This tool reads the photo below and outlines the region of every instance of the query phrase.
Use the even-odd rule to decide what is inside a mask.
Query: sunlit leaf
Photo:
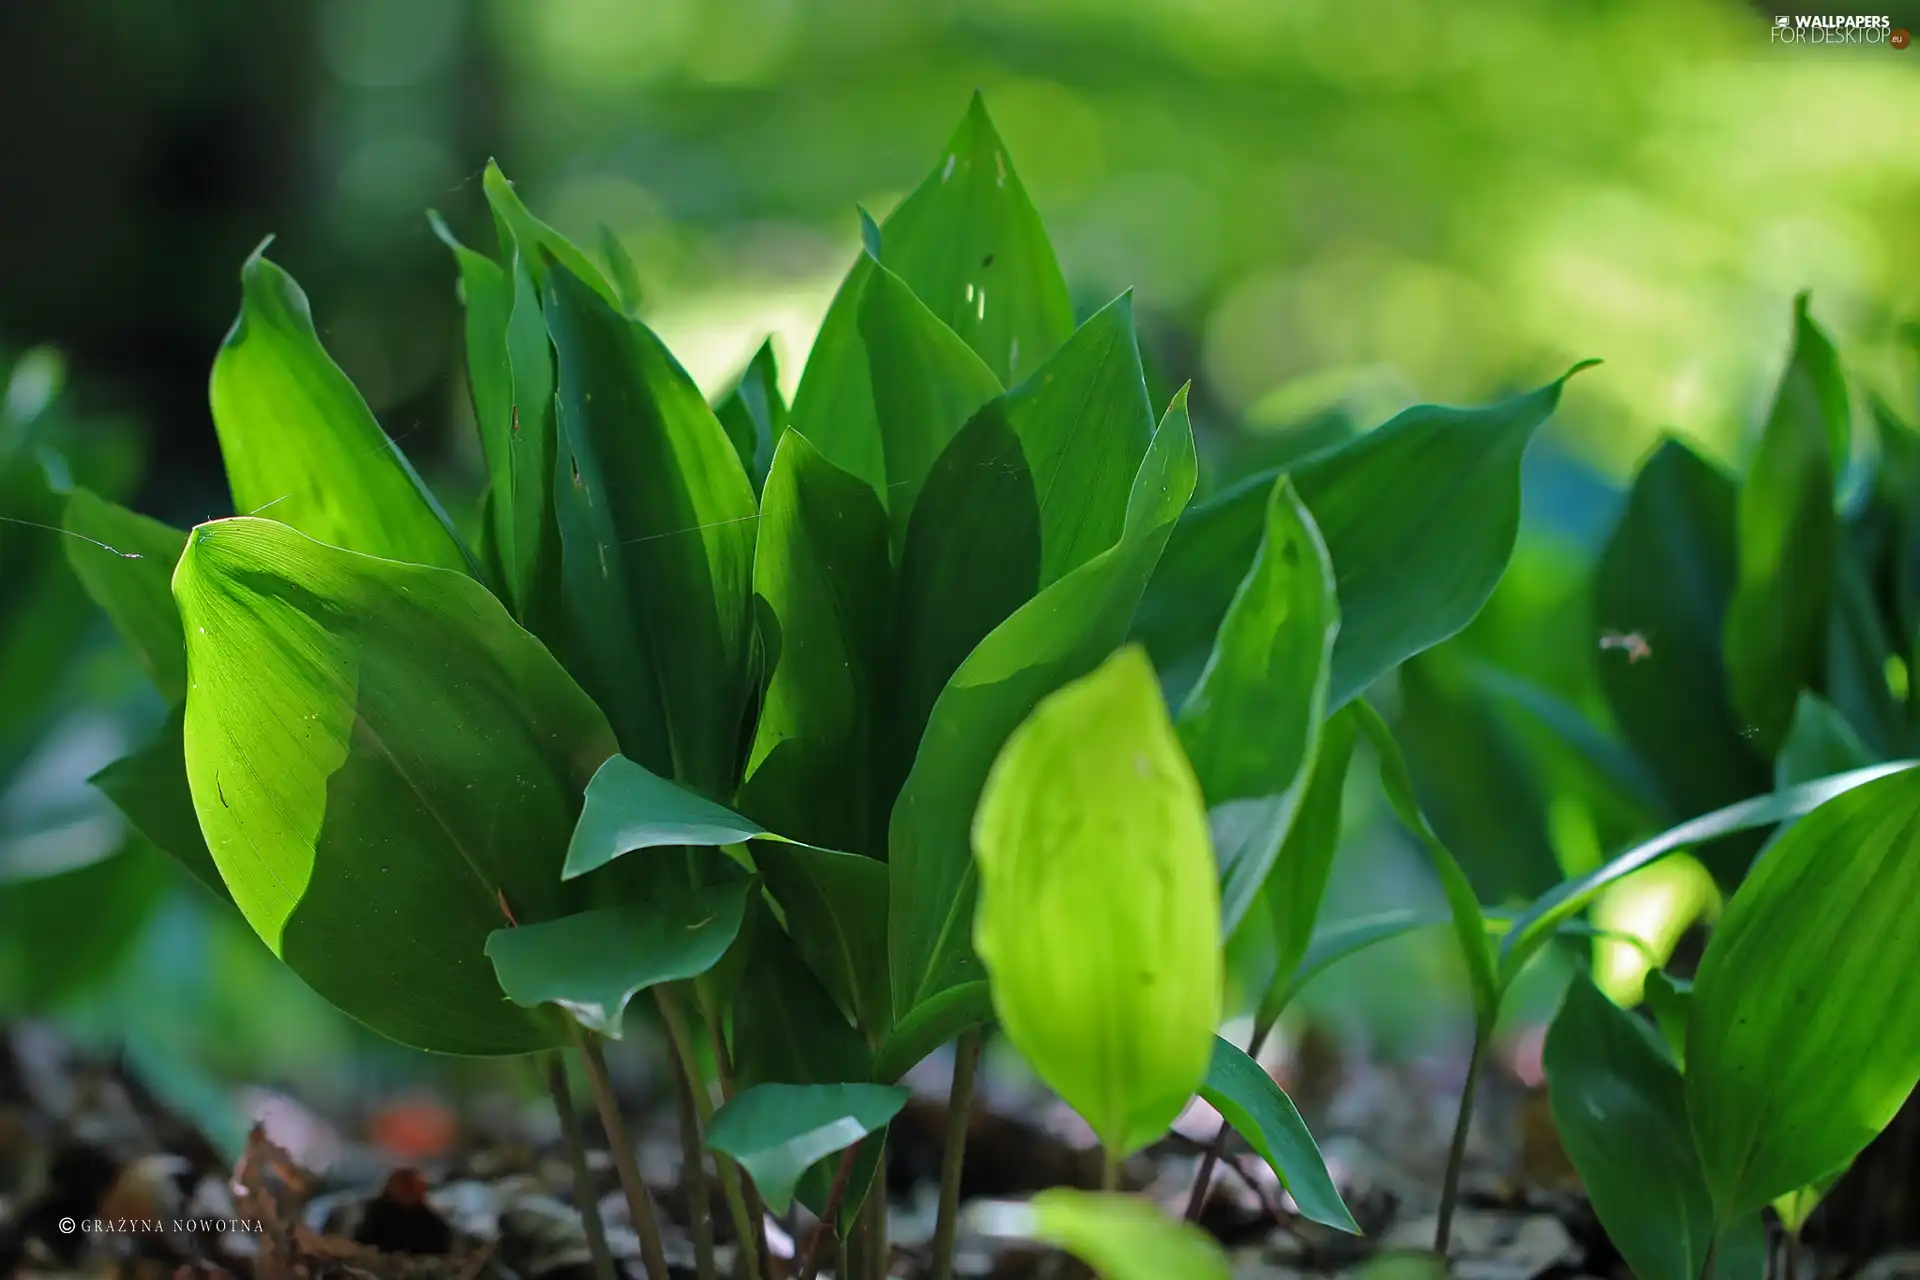
[[[263,257],[264,244],[242,268],[243,308],[216,356],[210,387],[211,407],[236,511],[282,522],[326,544],[408,562],[467,570],[476,568],[453,534],[451,524],[394,443],[383,432],[357,390],[320,345],[306,296],[288,273]]]
[[[1040,1077],[1086,1119],[1113,1157],[1125,1156],[1161,1136],[1191,1098],[1206,1073],[1220,1011],[1222,970],[1216,872],[1198,782],[1184,757],[1146,654],[1134,646],[1045,699],[1002,748],[982,793],[973,836],[981,883],[974,943],[991,978],[994,1007],[1003,1030]]]
[[[730,794],[737,780],[739,739],[752,684],[754,493],[732,444],[693,382],[651,330],[611,308],[568,269],[549,271],[546,316],[559,361],[557,506],[562,539],[568,663],[612,722],[625,755],[712,796]]]
[[[1330,660],[1339,626],[1332,567],[1312,519],[1283,478],[1271,488],[1264,536],[1216,637],[1210,657],[1178,715],[1181,740],[1205,791],[1222,878],[1223,931],[1232,934],[1266,881],[1306,794],[1321,740]],[[1309,925],[1324,885],[1325,865],[1302,867],[1303,879],[1283,891],[1303,897]],[[1338,797],[1332,802],[1337,836]]]
[[[1795,345],[1771,412],[1738,496],[1738,576],[1724,626],[1723,648],[1732,703],[1757,732],[1759,744],[1770,752],[1785,739],[1799,689],[1817,679],[1840,533],[1833,498],[1836,478],[1844,462],[1849,423],[1845,390],[1832,344],[1808,316],[1806,294],[1795,300]]]
[[[1912,926],[1913,903],[1920,894],[1920,773],[1905,771],[1858,786],[1818,807],[1777,839],[1755,864],[1718,923],[1696,974],[1687,1039],[1687,1104],[1706,1177],[1721,1222],[1734,1220],[1843,1166],[1885,1127],[1920,1081],[1920,988],[1910,978],[1920,970],[1920,931]]]
[[[1212,1056],[1200,1093],[1270,1166],[1305,1218],[1356,1235],[1360,1230],[1340,1197],[1311,1134],[1289,1098],[1263,1067],[1226,1040],[1215,1037]]]
[[[197,527],[191,534],[173,583],[186,634],[191,683],[185,714],[185,767],[206,843],[237,906],[270,948],[323,996],[384,1034],[416,1047],[466,1054],[520,1053],[562,1042],[558,1020],[504,1002],[484,952],[487,936],[508,919],[533,924],[590,906],[581,890],[563,889],[559,870],[587,780],[615,747],[604,718],[540,644],[514,624],[492,594],[466,575],[332,549],[274,521],[235,518]]]
[[[1134,482],[1125,527],[1117,543],[1022,606],[975,647],[939,695],[893,815],[890,836],[890,958],[895,1016],[904,1022],[922,1002],[983,977],[968,940],[975,900],[976,871],[969,841],[975,807],[990,767],[1007,737],[1048,694],[1092,670],[1120,643],[1167,536],[1191,492],[1197,469],[1183,394],[1169,409]]]
[[[504,257],[508,244],[516,244],[536,286],[544,293],[549,288],[550,263],[556,263],[587,285],[618,313],[627,314],[616,291],[589,257],[562,234],[530,213],[495,161],[489,161],[481,182],[495,221]]]
[[[897,1086],[857,1083],[825,1083],[806,1085],[763,1084],[741,1092],[715,1114],[705,1136],[708,1147],[732,1157],[749,1173],[771,1212],[783,1215],[791,1204],[800,1177],[818,1160],[841,1151],[886,1125],[911,1096],[908,1090]]]
[[[82,536],[63,540],[69,563],[92,599],[107,613],[119,634],[139,658],[169,706],[185,697],[187,676],[184,640],[170,585],[173,569],[185,544],[186,533],[101,498],[84,488],[76,488],[67,499],[63,523],[67,530]]]
[[[731,882],[647,901],[580,913],[541,923],[497,929],[488,938],[484,951],[493,964],[501,988],[514,1003],[531,1008],[552,1003],[592,1032],[618,1038],[628,1001],[639,992],[659,984],[689,980],[713,969],[739,932],[746,900],[755,883],[744,875]]]
[[[1219,1243],[1200,1228],[1172,1216],[1147,1199],[1128,1195],[1091,1193],[1055,1187],[1021,1203],[985,1201],[968,1208],[973,1229],[985,1235],[1040,1241],[1072,1254],[1088,1264],[1101,1280],[1230,1280],[1229,1262]]]

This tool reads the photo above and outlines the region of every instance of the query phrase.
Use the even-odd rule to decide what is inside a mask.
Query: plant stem
[[[862,1209],[867,1214],[866,1229],[871,1280],[886,1280],[890,1272],[891,1253],[889,1239],[888,1206],[886,1188],[886,1134],[884,1130],[880,1134],[880,1157],[878,1162],[875,1186],[869,1190]]]
[[[571,1026],[576,1045],[584,1061],[616,1169],[626,1197],[634,1228],[640,1239],[642,1258],[649,1277],[668,1277],[667,1265],[656,1207],[637,1167],[635,1151],[615,1097],[603,1054],[595,1037],[574,1022]]]
[[[1474,1039],[1444,1177],[1433,1250],[1445,1262],[1450,1242],[1451,1231],[1474,1106],[1478,1080],[1492,1028],[1490,1019],[1476,1018]]]
[[[834,1256],[836,1280],[854,1280],[847,1240],[836,1232],[834,1236]]]
[[[1103,1192],[1111,1193],[1119,1191],[1120,1181],[1119,1177],[1121,1161],[1110,1148],[1103,1147],[1102,1152],[1103,1158],[1101,1188]]]
[[[1197,1223],[1203,1211],[1213,1174],[1224,1150],[1230,1127],[1223,1117],[1203,1156],[1184,1215],[1188,1221]],[[1256,1023],[1247,1051],[1248,1057],[1256,1060],[1277,1020],[1277,1016],[1265,1017]]]
[[[574,1183],[574,1200],[582,1219],[596,1280],[615,1280],[615,1272],[588,1166],[578,1118],[575,1112],[563,1058],[559,1052],[548,1052],[541,1055],[544,1078],[557,1115]]]
[[[723,1101],[731,1101],[735,1093],[733,1069],[719,1014],[706,999],[704,990],[696,984],[696,992],[701,998],[702,1014],[708,1028],[710,1045]],[[756,1185],[749,1178],[742,1187],[750,1220],[763,1227],[753,1234],[752,1245],[757,1254],[762,1271],[768,1280],[775,1280],[779,1272],[776,1265],[779,1261],[772,1251],[764,1225],[768,1220]]]
[[[700,1077],[685,1013],[674,990],[665,984],[652,988],[676,1053],[690,1082],[696,1082],[691,1090],[701,1131],[712,1119],[713,1103]],[[759,1252],[754,1243],[759,1232],[757,1225],[748,1212],[739,1174],[734,1164],[725,1156],[716,1156],[716,1165],[740,1248],[737,1272],[750,1280],[763,1280]]]
[[[1701,1280],[1711,1280],[1715,1269],[1720,1242],[1720,1235],[1716,1232],[1710,1244],[1701,1272]]]
[[[682,1173],[694,1238],[698,1280],[717,1280],[712,1216],[702,1139],[702,1129],[695,1099],[695,1084],[684,1061],[676,1053],[674,1064],[678,1124],[682,1147]]]
[[[799,1261],[798,1274],[800,1280],[814,1280],[822,1237],[831,1232],[837,1235],[837,1221],[849,1179],[862,1143],[856,1142],[847,1148],[837,1167],[828,1199],[818,1222],[809,1237]]]
[[[1799,1238],[1797,1232],[1783,1232],[1785,1260],[1787,1275],[1787,1280],[1799,1280],[1800,1261],[1799,1254]]]
[[[976,1027],[962,1034],[956,1047],[953,1078],[949,1098],[945,1147],[943,1152],[938,1213],[932,1248],[932,1280],[952,1280],[960,1189],[973,1095],[976,1067],[981,1051],[981,1033]]]

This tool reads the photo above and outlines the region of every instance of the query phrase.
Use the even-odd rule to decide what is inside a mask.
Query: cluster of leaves
[[[1434,921],[1412,912],[1317,928],[1350,764],[1365,737],[1396,813],[1432,855],[1471,981],[1482,1043],[1516,974],[1607,885],[1671,849],[1815,812],[1781,848],[1826,847],[1868,823],[1897,875],[1915,860],[1896,815],[1916,785],[1882,766],[1802,782],[1683,823],[1511,917],[1489,912],[1420,809],[1392,732],[1363,696],[1385,675],[1470,623],[1506,571],[1519,521],[1520,461],[1567,379],[1480,410],[1416,406],[1373,430],[1192,505],[1198,469],[1183,391],[1155,419],[1125,296],[1076,323],[1052,248],[978,100],[927,178],[881,225],[862,214],[864,247],[829,311],[789,407],[766,349],[713,407],[639,316],[635,273],[609,236],[604,268],[525,208],[496,168],[485,175],[499,256],[458,244],[469,379],[490,485],[471,541],[436,502],[322,347],[298,285],[258,252],[243,268],[243,310],[213,367],[211,406],[239,516],[180,532],[79,490],[64,511],[81,579],[142,656],[173,711],[154,742],[98,779],[134,824],[229,900],[284,962],[338,1007],[395,1040],[439,1053],[515,1055],[577,1045],[592,1075],[639,992],[658,1004],[743,1240],[759,1198],[778,1213],[797,1197],[846,1234],[881,1217],[865,1206],[907,1068],[993,1021],[1095,1130],[1115,1166],[1202,1096],[1269,1162],[1308,1218],[1355,1230],[1298,1112],[1248,1054],[1220,1038],[1223,941],[1253,920],[1272,931],[1279,961],[1259,1014],[1262,1039],[1299,987],[1336,958]],[[1743,490],[1740,599],[1727,610],[1732,696],[1772,704],[1803,641],[1759,621],[1806,561],[1770,490],[1799,458],[1771,442]],[[1114,1275],[1157,1273],[1140,1238],[1163,1238],[1185,1274],[1225,1274],[1212,1245],[1126,1200],[1062,1195],[999,1221],[1084,1253]],[[1778,1170],[1713,1200],[1722,1226],[1748,1215]],[[1800,1141],[1759,1107],[1702,1123]],[[1913,1059],[1876,1045],[1892,1081]],[[1847,1138],[1876,1126],[1878,1094]],[[627,1179],[643,1238],[650,1209]]]

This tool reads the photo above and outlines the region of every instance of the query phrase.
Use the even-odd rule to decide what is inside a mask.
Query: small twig
[[[1449,1249],[1453,1217],[1456,1209],[1467,1141],[1474,1109],[1477,1083],[1492,1029],[1487,1020],[1476,1019],[1475,1034],[1443,1183],[1433,1250],[1444,1262]]]
[[[603,1054],[594,1036],[576,1023],[570,1023],[577,1047],[583,1058],[620,1181],[627,1200],[634,1228],[640,1240],[642,1259],[650,1277],[669,1275],[656,1207],[638,1169],[633,1145],[615,1097]]]
[[[1189,1222],[1198,1222],[1203,1211],[1214,1171],[1223,1153],[1231,1129],[1223,1117],[1204,1154],[1184,1214]],[[1269,1018],[1255,1026],[1247,1051],[1247,1056],[1256,1060],[1275,1024],[1275,1019]]]
[[[830,1232],[837,1234],[836,1224],[849,1180],[862,1142],[856,1142],[844,1152],[836,1170],[828,1199],[818,1222],[810,1234],[799,1262],[798,1275],[800,1280],[814,1280],[823,1236]]]
[[[938,1213],[932,1247],[932,1280],[952,1280],[960,1191],[973,1097],[976,1065],[981,1051],[981,1035],[976,1027],[963,1034],[956,1045],[953,1077],[948,1104],[946,1141],[943,1153]]]
[[[586,1158],[586,1152],[572,1100],[564,1060],[557,1051],[541,1054],[544,1075],[558,1118],[574,1183],[574,1198],[583,1223],[596,1280],[615,1280],[615,1271]]]

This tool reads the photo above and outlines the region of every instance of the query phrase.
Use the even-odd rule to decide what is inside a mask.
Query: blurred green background
[[[183,525],[229,511],[205,400],[210,357],[238,307],[238,264],[265,235],[311,296],[322,336],[392,434],[448,497],[476,492],[480,469],[460,365],[453,264],[423,215],[438,208],[469,243],[490,244],[478,174],[495,155],[535,208],[584,245],[610,227],[638,263],[650,322],[712,394],[771,333],[790,390],[817,322],[857,247],[856,201],[880,214],[922,177],[976,87],[986,98],[1086,311],[1131,287],[1158,399],[1188,379],[1215,481],[1420,401],[1483,402],[1597,355],[1528,461],[1528,527],[1511,576],[1480,624],[1418,666],[1398,691],[1422,785],[1493,900],[1596,860],[1631,821],[1556,803],[1553,774],[1452,681],[1467,660],[1495,660],[1594,710],[1588,573],[1633,466],[1666,430],[1731,463],[1740,460],[1785,359],[1793,295],[1804,288],[1859,384],[1904,407],[1919,400],[1907,325],[1920,311],[1920,48],[1775,46],[1772,8],[1721,0],[978,0],[279,0],[71,0],[0,6],[0,341],[57,347],[12,367],[0,429],[4,516],[57,523],[42,445],[147,512]],[[83,778],[145,734],[160,710],[70,582],[53,534],[0,526],[0,683],[19,694],[0,713],[0,1011],[50,1010],[177,1073],[282,1081],[326,1100],[421,1068],[342,1023],[92,797]],[[1383,952],[1310,1002],[1396,1048],[1415,1049],[1454,1028],[1444,939]],[[1425,899],[1432,889],[1373,806],[1360,804],[1328,911],[1339,916]],[[1804,8],[1883,13],[1920,30],[1920,3]],[[96,954],[67,921],[83,916],[114,945]]]

